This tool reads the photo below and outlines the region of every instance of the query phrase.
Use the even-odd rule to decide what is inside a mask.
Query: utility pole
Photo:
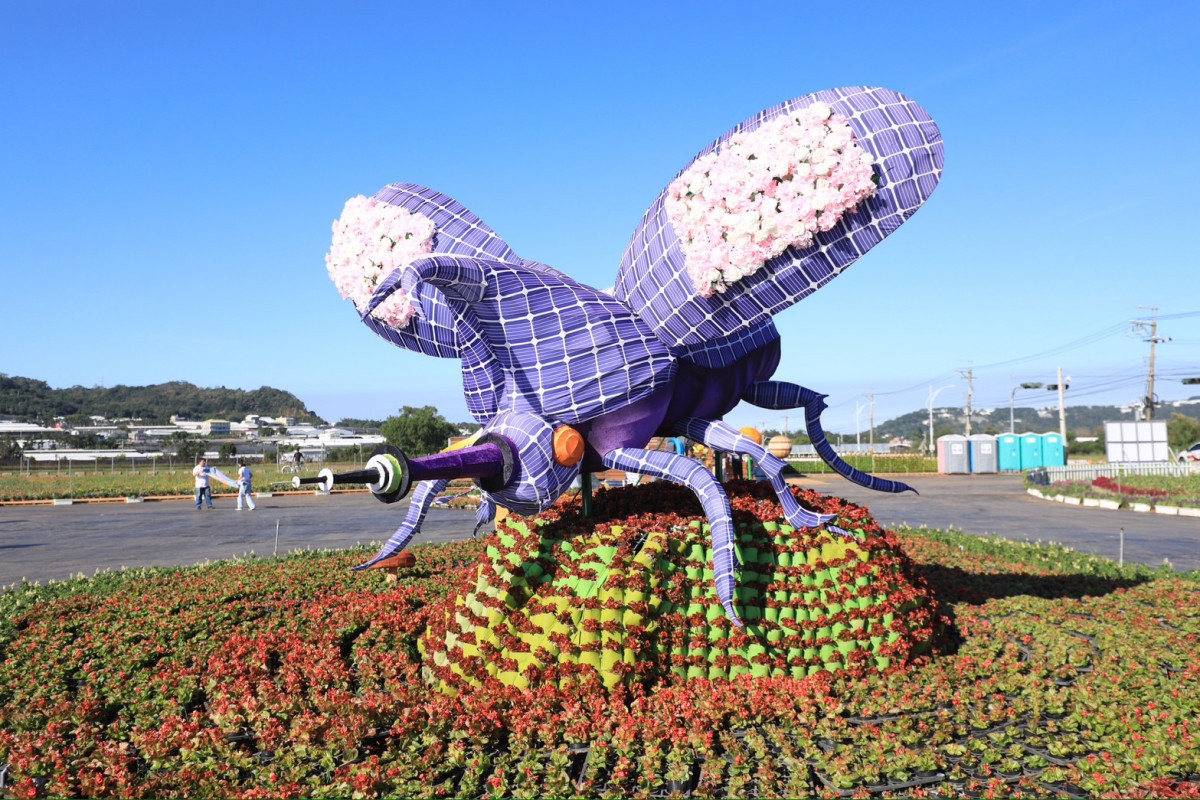
[[[1154,416],[1155,395],[1154,390],[1155,356],[1155,347],[1157,343],[1170,341],[1169,337],[1164,338],[1157,335],[1157,307],[1142,307],[1138,308],[1146,308],[1151,311],[1151,317],[1149,321],[1143,320],[1133,320],[1134,332],[1145,335],[1149,334],[1142,340],[1150,343],[1149,365],[1144,415],[1145,420],[1152,420]]]
[[[973,368],[967,368],[969,369],[957,371],[967,380],[968,386],[966,408],[966,423],[965,432],[967,436],[971,435],[972,396],[973,394]]]

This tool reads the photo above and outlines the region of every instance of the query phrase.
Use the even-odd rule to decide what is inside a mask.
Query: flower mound
[[[343,298],[352,300],[360,314],[365,313],[374,291],[389,274],[431,251],[435,229],[431,220],[423,215],[409,211],[359,195],[347,201],[341,217],[332,224],[333,237],[330,251],[326,257],[327,269]],[[416,312],[405,292],[398,288],[395,293],[373,311],[371,315],[394,327],[403,328]]]
[[[546,683],[562,686],[598,679],[606,687],[692,679],[731,680],[741,676],[802,678],[825,672],[886,670],[929,652],[942,631],[933,599],[890,534],[883,532],[860,508],[805,492],[801,500],[839,514],[845,527],[857,530],[862,539],[848,539],[820,529],[795,530],[780,521],[768,487],[743,482],[731,484],[731,503],[739,529],[737,605],[747,625],[737,630],[727,620],[713,585],[711,538],[702,518],[655,511],[664,508],[688,508],[696,504],[688,490],[663,482],[609,492],[598,503],[608,518],[583,520],[573,508],[562,506],[541,519],[508,521],[488,543],[487,556],[442,606],[431,610],[429,627],[421,642],[427,676],[447,691],[484,684],[490,677],[521,689]]]
[[[749,132],[736,133],[722,147],[699,158],[669,186],[665,205],[668,218],[675,230],[697,293],[705,298],[725,291],[729,285],[758,271],[766,261],[783,253],[787,247],[809,248],[816,233],[832,229],[844,215],[875,192],[877,178],[872,169],[873,157],[856,144],[849,124],[825,103],[817,102],[795,113],[778,117]]]

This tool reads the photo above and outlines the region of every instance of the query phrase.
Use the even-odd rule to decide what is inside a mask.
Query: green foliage
[[[1103,425],[1098,430],[1096,434],[1098,438],[1094,441],[1084,442],[1079,442],[1076,434],[1072,431],[1068,431],[1067,438],[1067,450],[1071,456],[1100,455],[1105,455],[1106,451],[1106,441],[1103,432]]]
[[[1200,420],[1177,413],[1174,413],[1167,424],[1168,440],[1169,447],[1176,451],[1183,450],[1200,441]]]
[[[320,418],[305,408],[303,401],[288,392],[266,386],[249,391],[221,388],[201,388],[189,383],[179,381],[147,386],[84,387],[78,386],[62,389],[53,389],[44,381],[0,374],[0,418],[47,422],[58,416],[78,420],[78,424],[91,424],[85,415],[96,414],[111,419],[137,418],[147,423],[166,423],[173,414],[196,419],[218,418],[239,419],[250,413],[295,417],[308,421],[323,422]]]
[[[231,459],[237,455],[237,448],[235,444],[231,442],[225,442],[220,445],[218,453],[220,459],[225,460]]]
[[[177,449],[176,458],[181,461],[195,462],[202,456],[206,449],[203,441],[196,439],[186,438],[180,440]]]
[[[336,423],[335,427],[348,428],[358,431],[369,432],[374,432],[379,430],[383,424],[383,421],[379,420],[352,418],[343,418]]]
[[[389,417],[381,427],[381,434],[387,439],[388,443],[401,449],[409,456],[422,456],[439,451],[445,447],[449,438],[458,434],[457,426],[447,421],[439,414],[434,406],[412,407],[403,405],[398,416]]]

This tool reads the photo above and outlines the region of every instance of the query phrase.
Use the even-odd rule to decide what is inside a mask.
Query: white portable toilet
[[[970,457],[970,472],[975,473],[989,474],[998,472],[998,458],[997,437],[990,434],[975,434],[968,437]]]

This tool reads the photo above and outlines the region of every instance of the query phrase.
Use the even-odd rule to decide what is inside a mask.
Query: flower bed
[[[1071,552],[935,532],[902,532],[895,537],[955,624],[955,647],[907,668],[816,675],[618,685],[610,691],[595,683],[520,689],[492,679],[452,697],[429,689],[418,644],[453,587],[473,579],[495,539],[413,549],[417,562],[390,588],[378,573],[350,573],[363,552],[300,554],[278,561],[242,561],[200,568],[143,570],[41,587],[22,586],[0,597],[0,796],[422,796],[870,796],[889,792],[913,796],[1197,796],[1200,790],[1200,750],[1194,737],[1200,706],[1200,576],[1128,568]],[[699,508],[678,510],[687,523],[700,521]],[[615,503],[628,495],[613,492],[599,499]],[[846,504],[844,513],[870,518]]]
[[[1117,479],[1102,476],[1091,481],[1060,481],[1047,486],[1038,486],[1027,481],[1027,486],[1038,489],[1049,496],[1060,494],[1067,497],[1092,498],[1118,501],[1122,507],[1128,507],[1134,503],[1155,503],[1172,506],[1200,507],[1200,476],[1180,478],[1164,478],[1156,476],[1122,476]]]

